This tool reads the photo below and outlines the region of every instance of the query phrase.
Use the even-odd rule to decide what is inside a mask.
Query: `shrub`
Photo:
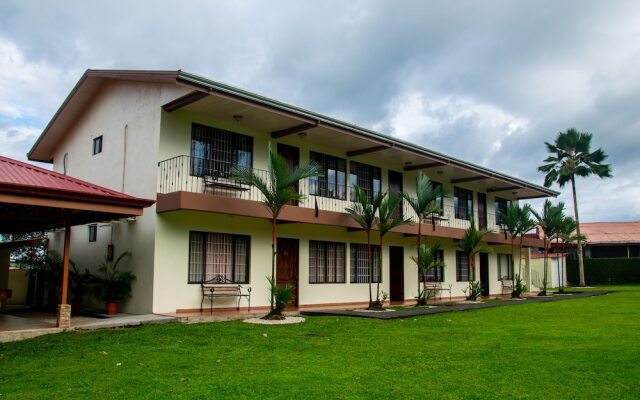
[[[640,283],[640,258],[598,258],[594,259],[584,259],[586,284],[591,285],[614,284],[635,284]],[[579,282],[578,260],[570,260],[567,265],[567,279],[569,283],[576,286]]]

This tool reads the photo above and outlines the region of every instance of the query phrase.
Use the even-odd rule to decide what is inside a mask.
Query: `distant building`
[[[585,258],[629,258],[640,257],[640,221],[633,222],[604,222],[580,223],[581,233],[586,239],[586,244],[583,249]],[[568,258],[575,258],[577,254],[574,247]]]

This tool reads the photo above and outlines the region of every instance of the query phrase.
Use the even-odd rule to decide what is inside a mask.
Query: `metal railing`
[[[165,160],[158,163],[158,193],[164,194],[181,191],[257,201],[263,201],[263,195],[257,188],[232,179],[229,170],[218,170],[219,166],[206,159],[181,155]],[[322,211],[345,212],[345,208],[354,206],[349,189],[340,192],[341,198],[337,198],[319,195],[310,195],[310,186],[317,187],[308,179],[299,181],[297,190],[305,196],[304,200],[298,202],[297,206]],[[428,216],[422,222],[428,225],[465,229],[469,227],[469,220],[455,217],[460,214],[460,210],[456,211],[453,205],[445,204],[441,213]],[[501,227],[496,224],[495,213],[487,212],[486,228],[498,233],[502,233]],[[418,216],[404,199],[402,205],[402,214],[417,224]],[[268,171],[253,169],[256,175],[268,181]]]

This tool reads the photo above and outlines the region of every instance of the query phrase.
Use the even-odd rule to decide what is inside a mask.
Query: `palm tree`
[[[401,196],[405,199],[416,214],[418,218],[418,230],[417,247],[419,248],[421,244],[421,222],[426,218],[430,216],[432,217],[436,214],[442,212],[438,199],[445,196],[444,190],[442,185],[434,185],[430,182],[428,177],[422,172],[416,173],[416,186],[415,184],[416,197],[411,196],[408,192],[401,192]],[[420,284],[418,281],[418,299],[421,299]]]
[[[544,252],[543,290],[538,294],[541,296],[545,296],[547,290],[548,270],[548,252],[550,244],[553,239],[558,233],[558,229],[564,218],[564,209],[565,205],[563,202],[559,202],[555,207],[550,200],[546,200],[543,206],[542,214],[538,214],[535,210],[531,211],[535,217],[537,225],[543,230],[544,234],[543,238]]]
[[[398,215],[397,210],[401,203],[403,198],[394,193],[390,193],[381,201],[378,212],[378,226],[380,242],[379,243],[378,255],[380,268],[382,267],[383,241],[384,236],[394,228],[403,225],[411,224],[411,219],[402,217]],[[379,280],[377,286],[377,292],[379,295]],[[375,301],[379,300],[378,295]]]
[[[417,264],[419,273],[422,277],[424,296],[418,299],[418,303],[416,305],[427,305],[426,284],[427,274],[432,268],[445,266],[445,262],[438,260],[437,252],[441,249],[441,243],[436,242],[432,247],[425,243],[418,248],[418,256],[412,256],[411,259]]]
[[[558,244],[561,239],[562,241],[562,247],[561,245],[563,255],[562,260],[562,267],[558,266],[559,270],[559,276],[564,276],[563,271],[564,273],[564,256],[566,253],[566,245],[572,243],[579,241],[583,238],[578,236],[573,233],[577,230],[577,225],[574,218],[567,216],[562,221],[559,227],[556,236],[556,240]],[[559,290],[560,292],[564,292],[564,287],[563,282],[561,279]]]
[[[502,221],[505,226],[505,237],[508,232],[511,238],[511,269],[512,277],[520,277],[521,275],[523,235],[536,226],[530,216],[531,210],[531,206],[527,204],[521,207],[518,203],[512,203],[507,210],[501,214]],[[515,273],[515,261],[514,242],[518,236],[520,240],[519,245],[519,271],[517,275]]]
[[[371,254],[371,232],[377,220],[377,214],[381,204],[387,193],[379,193],[370,200],[365,190],[354,184],[354,189],[356,193],[358,201],[354,203],[352,207],[348,207],[345,209],[362,229],[366,231],[367,237],[368,282],[369,284],[369,308],[376,308],[373,301],[372,292],[373,260]]]
[[[578,206],[575,183],[576,176],[585,177],[594,174],[601,178],[611,177],[611,165],[602,163],[609,156],[600,148],[591,153],[590,149],[592,134],[577,131],[574,127],[564,132],[560,132],[557,136],[554,144],[545,142],[548,152],[552,154],[544,160],[545,164],[537,168],[541,172],[546,173],[544,185],[549,188],[556,181],[561,188],[570,181],[572,189],[575,221],[577,225],[577,236],[581,235],[580,231]],[[578,241],[578,251],[580,286],[585,286],[584,265],[582,249],[582,243]]]
[[[494,251],[490,246],[483,242],[484,237],[492,231],[485,229],[477,229],[473,217],[470,221],[470,227],[466,229],[463,238],[457,243],[457,247],[467,256],[471,273],[469,277],[469,289],[470,291],[469,298],[474,300],[479,296],[477,285],[475,282],[475,255],[481,252],[489,253]]]
[[[271,151],[271,147],[269,144],[268,173],[266,179],[249,167],[234,166],[231,171],[232,179],[254,186],[261,192],[264,198],[263,203],[270,214],[272,225],[272,248],[271,281],[275,282],[276,242],[276,225],[277,219],[285,205],[293,201],[304,201],[305,195],[299,193],[295,188],[296,183],[303,179],[322,175],[322,168],[317,164],[313,162],[298,165],[292,171],[288,166],[286,160],[280,155]],[[272,289],[271,293],[270,316],[274,311],[274,294]]]

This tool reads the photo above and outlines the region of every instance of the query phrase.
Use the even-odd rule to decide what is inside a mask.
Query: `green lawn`
[[[103,399],[146,398],[260,399],[267,398],[303,399],[310,398],[393,398],[496,399],[500,398],[567,399],[640,398],[640,286],[617,288],[623,291],[604,296],[549,303],[527,304],[489,309],[425,316],[404,320],[385,321],[351,318],[315,317],[300,325],[284,326],[260,326],[231,322],[189,325],[171,324],[110,331],[56,334],[16,343],[0,344],[0,399],[91,398]]]

